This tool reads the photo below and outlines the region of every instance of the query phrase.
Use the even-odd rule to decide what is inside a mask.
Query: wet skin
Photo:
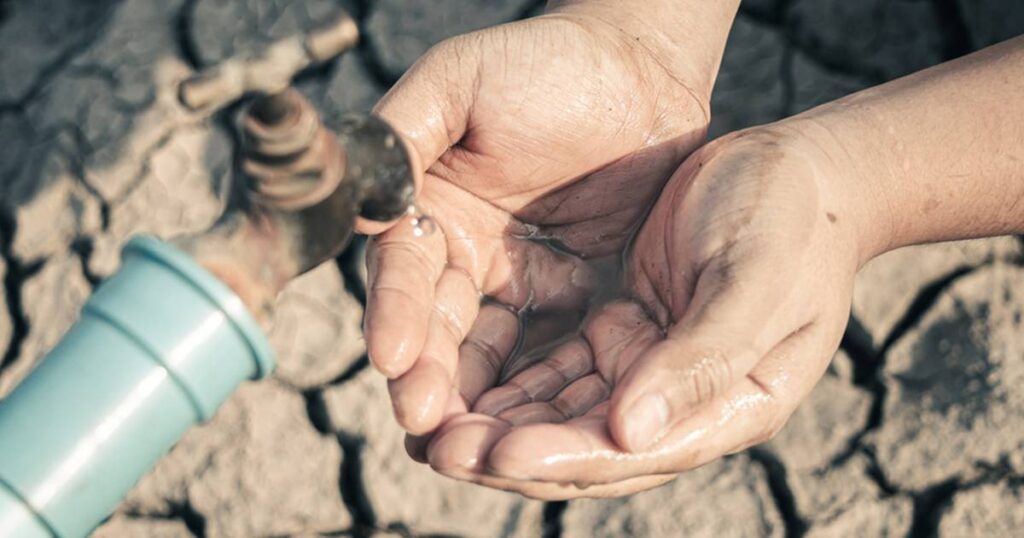
[[[679,472],[765,440],[775,433],[823,373],[847,323],[853,276],[859,264],[858,247],[849,227],[842,225],[841,188],[825,180],[832,175],[814,144],[782,130],[741,133],[700,149],[672,177],[627,254],[623,295],[594,309],[579,334],[553,349],[539,362],[477,395],[476,387],[493,385],[496,380],[461,361],[457,376],[461,386],[474,386],[449,412],[450,417],[425,445],[410,447],[444,475],[546,498],[618,495],[661,484]],[[491,342],[492,364],[512,351],[510,340]]]
[[[545,16],[456,38],[433,48],[378,105],[376,111],[399,130],[424,163],[425,177],[417,198],[417,208],[432,217],[437,232],[422,236],[407,218],[373,240],[368,255],[370,282],[365,328],[371,362],[388,377],[396,418],[410,433],[410,451],[424,460],[424,443],[443,421],[465,414],[480,394],[501,382],[501,373],[515,350],[577,332],[580,320],[600,293],[602,267],[613,265],[674,169],[704,140],[708,121],[708,100],[735,2],[722,2],[722,9],[706,15],[722,20],[708,27],[707,44],[689,35],[691,54],[677,55],[676,44],[642,24],[633,32],[623,8],[638,13],[658,7],[648,2],[560,2]],[[520,334],[525,318],[530,318],[528,334]]]
[[[663,484],[678,473],[765,440],[777,431],[822,374],[840,339],[847,318],[854,274],[864,262],[888,249],[917,242],[1024,231],[1024,214],[1011,202],[1024,198],[1017,162],[1024,162],[1024,110],[1013,81],[1024,79],[1024,39],[858,95],[775,124],[734,134],[703,147],[678,165],[703,137],[709,72],[686,79],[698,69],[665,70],[665,58],[615,38],[604,22],[558,15],[465,36],[434,49],[383,101],[378,110],[404,133],[427,165],[418,205],[435,219],[438,232],[421,236],[404,220],[374,240],[369,258],[371,280],[366,329],[371,360],[388,378],[396,416],[409,435],[409,454],[448,476],[541,498],[623,495]],[[623,275],[610,281],[601,273],[621,258]],[[934,219],[907,218],[928,211]],[[936,206],[934,197],[958,201]],[[945,98],[960,93],[955,107]]]
[[[461,363],[485,361],[490,347],[517,341],[519,322],[516,315],[495,315],[480,306],[484,296],[503,306],[505,312],[535,316],[560,312],[574,318],[586,311],[598,284],[594,269],[586,260],[620,253],[672,171],[705,138],[710,77],[686,74],[696,69],[677,64],[671,69],[650,46],[637,42],[603,20],[566,11],[459,37],[432,49],[380,103],[376,111],[403,132],[427,166],[417,208],[431,216],[438,232],[420,237],[407,220],[374,239],[369,254],[370,294],[365,325],[371,361],[389,378],[397,419],[409,431],[420,435],[438,427],[450,399],[460,391],[473,397],[488,386],[462,387],[456,374]],[[482,324],[492,327],[485,336],[499,341],[480,340],[473,328]]]

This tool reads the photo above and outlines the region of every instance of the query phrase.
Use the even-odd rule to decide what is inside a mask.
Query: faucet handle
[[[294,76],[301,71],[313,65],[329,61],[355,46],[359,38],[359,30],[355,21],[346,11],[341,10],[325,24],[305,34],[295,35],[272,43],[260,54],[254,58],[232,57],[182,82],[179,87],[179,99],[184,106],[194,112],[211,112],[228,104],[251,92],[269,94],[280,93],[289,87]]]

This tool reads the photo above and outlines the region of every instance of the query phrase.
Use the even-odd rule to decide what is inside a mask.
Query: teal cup
[[[237,295],[183,252],[157,239],[142,237],[132,239],[122,251],[123,267],[99,287],[86,303],[77,322],[22,383],[0,403],[0,537],[84,537],[110,514],[132,486],[160,459],[191,426],[208,420],[243,380],[260,378],[272,372],[274,360],[268,341]]]

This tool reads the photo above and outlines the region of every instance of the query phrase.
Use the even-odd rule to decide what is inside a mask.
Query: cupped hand
[[[627,258],[626,297],[597,307],[579,335],[469,404],[473,412],[446,420],[425,450],[433,468],[452,477],[544,498],[621,495],[659,485],[680,472],[769,439],[778,430],[827,368],[847,322],[854,275],[864,257],[857,238],[863,214],[852,206],[853,190],[843,180],[842,169],[811,124],[799,130],[783,125],[747,131],[707,145],[690,157],[670,180],[636,238]]]
[[[397,418],[404,428],[418,435],[433,430],[447,413],[456,413],[499,378],[505,358],[518,343],[522,315],[578,320],[594,293],[596,280],[588,260],[620,252],[671,172],[704,139],[708,120],[708,96],[715,70],[688,64],[678,50],[662,55],[670,47],[645,34],[642,39],[597,16],[570,8],[555,13],[458,37],[435,46],[385,97],[375,110],[401,132],[423,162],[426,174],[417,199],[417,209],[428,215],[437,231],[425,234],[406,220],[373,239],[369,253],[370,283],[365,329],[371,362],[387,376]]]

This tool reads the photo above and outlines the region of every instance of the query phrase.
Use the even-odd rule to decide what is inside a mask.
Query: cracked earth
[[[144,477],[95,536],[449,536],[470,537],[709,536],[1010,536],[1024,523],[1024,240],[1006,237],[915,247],[892,252],[872,261],[858,277],[850,327],[827,375],[776,439],[685,475],[662,488],[623,499],[543,503],[447,480],[406,458],[381,377],[369,370],[359,326],[364,298],[359,245],[297,281],[283,293],[273,339],[280,365],[272,379],[244,385],[210,422],[189,432],[157,467]],[[301,75],[298,85],[331,120],[348,111],[366,111],[429,46],[448,36],[528,16],[542,9],[537,0],[162,0],[0,0],[0,281],[0,395],[5,394],[62,335],[93,288],[117,268],[119,247],[132,234],[174,235],[206,228],[221,210],[220,195],[230,172],[231,140],[225,117],[206,124],[182,114],[175,102],[175,84],[197,69],[308,27],[340,5],[358,17],[364,38],[358,50],[327,66]],[[728,46],[713,100],[713,136],[794,113],[1024,32],[1024,4],[1010,0],[745,0]]]

